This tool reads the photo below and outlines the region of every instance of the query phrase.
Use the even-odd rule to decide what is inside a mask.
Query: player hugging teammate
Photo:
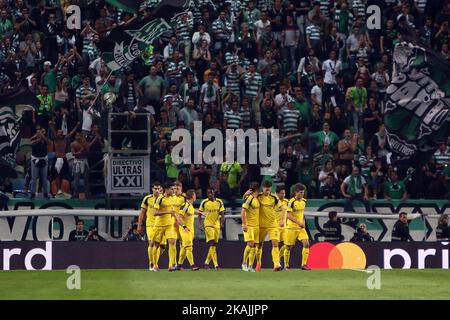
[[[205,265],[205,269],[209,269],[211,260],[215,270],[219,270],[217,251],[217,246],[220,236],[220,231],[225,225],[223,201],[215,196],[215,191],[211,188],[207,190],[207,199],[202,201],[198,210],[193,207],[197,197],[194,190],[188,190],[184,194],[180,181],[173,183],[166,183],[162,188],[160,183],[155,182],[152,187],[152,194],[145,196],[142,202],[139,218],[139,232],[143,233],[145,225],[148,241],[149,271],[159,271],[159,259],[168,244],[169,271],[182,270],[183,263],[187,259],[193,271],[200,270],[194,263],[193,249],[194,237],[194,215],[198,213],[200,230],[204,230],[208,249]],[[305,187],[301,184],[294,185],[294,196],[289,200],[285,199],[285,189],[281,187],[277,188],[276,194],[271,193],[272,182],[265,181],[261,192],[259,184],[255,182],[251,184],[250,190],[245,193],[241,211],[242,227],[246,244],[243,257],[242,270],[252,272],[260,272],[262,264],[262,253],[264,240],[268,237],[272,245],[272,258],[274,271],[283,270],[280,260],[284,258],[284,268],[289,271],[290,253],[297,240],[302,241],[302,270],[309,270],[306,264],[309,253],[309,239],[305,227],[304,210],[306,206]],[[180,246],[178,262],[176,244],[178,239]],[[256,259],[256,268],[253,267]],[[280,243],[284,244],[280,249]]]
[[[155,182],[152,187],[152,194],[146,196],[142,201],[138,224],[141,235],[145,225],[148,241],[149,271],[159,272],[158,262],[168,243],[169,249],[169,260],[168,271],[183,270],[182,266],[186,257],[193,271],[200,270],[194,263],[193,251],[194,229],[194,216],[196,212],[199,216],[200,229],[205,231],[207,244],[209,248],[204,268],[209,268],[209,264],[212,259],[215,269],[219,270],[216,246],[220,235],[220,230],[224,225],[224,208],[223,201],[215,197],[214,189],[208,189],[208,198],[202,201],[199,210],[194,209],[196,198],[195,190],[188,190],[183,194],[181,182],[176,181],[172,183],[166,183],[162,189],[160,182]],[[178,265],[176,245],[177,239],[180,247]],[[206,217],[202,226],[202,216]]]
[[[280,263],[280,256],[279,243],[284,242],[281,252],[284,259],[285,270],[289,270],[290,252],[298,239],[303,244],[301,269],[305,270],[309,270],[306,264],[309,253],[309,239],[305,227],[304,210],[306,206],[306,201],[304,198],[305,187],[301,184],[294,185],[294,197],[287,202],[285,198],[285,189],[279,188],[276,195],[271,193],[272,183],[266,180],[263,184],[262,192],[260,192],[259,184],[255,182],[250,185],[250,190],[245,193],[241,213],[242,223],[242,227],[246,244],[243,257],[242,270],[252,272],[259,272],[262,264],[262,247],[267,235],[272,243],[272,258],[274,271],[279,271],[283,268]],[[256,258],[256,269],[252,268]]]

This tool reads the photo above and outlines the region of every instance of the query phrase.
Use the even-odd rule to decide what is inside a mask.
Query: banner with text
[[[150,162],[149,157],[143,156],[137,156],[133,157],[113,157],[109,162],[107,185],[107,192],[111,194],[132,193],[140,193],[145,194],[149,192],[150,188]]]

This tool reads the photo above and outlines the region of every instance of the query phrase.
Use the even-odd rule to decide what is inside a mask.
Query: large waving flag
[[[0,172],[5,176],[14,176],[16,172],[12,169],[15,164],[15,154],[20,142],[20,134],[22,122],[22,117],[25,111],[34,109],[39,103],[35,95],[30,92],[26,86],[21,86],[21,87],[1,95],[0,98]]]
[[[142,51],[158,37],[172,27],[162,18],[157,18],[149,17],[142,20],[135,20],[128,24],[114,28],[104,40],[98,46],[102,54],[102,58],[110,69],[114,71],[131,64],[133,60],[140,56]]]
[[[423,164],[437,148],[440,143],[446,143],[450,132],[450,63],[444,60],[435,52],[404,37],[409,40],[396,45],[393,56],[394,67],[391,84],[387,90],[387,99],[384,114],[384,121],[390,146],[396,159],[401,160],[406,160],[410,163],[418,165]]]

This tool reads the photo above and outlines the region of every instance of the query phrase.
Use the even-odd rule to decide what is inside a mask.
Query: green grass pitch
[[[0,299],[187,299],[191,300],[204,299],[350,299],[450,299],[450,271],[433,269],[423,270],[381,270],[381,290],[369,290],[366,285],[369,274],[363,271],[343,270],[315,270],[309,271],[293,270],[276,273],[265,268],[259,273],[248,273],[235,269],[223,269],[219,271],[209,270],[202,270],[195,272],[188,270],[169,273],[166,269],[156,273],[145,270],[81,270],[81,290],[67,290],[66,283],[69,275],[64,270],[52,271],[0,271]]]

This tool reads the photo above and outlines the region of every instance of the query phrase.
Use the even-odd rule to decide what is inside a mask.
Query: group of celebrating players
[[[194,190],[188,190],[184,194],[181,182],[177,181],[162,185],[156,181],[152,186],[152,194],[145,196],[141,204],[141,210],[138,223],[138,231],[143,235],[145,226],[149,244],[148,247],[149,271],[159,271],[159,258],[168,245],[169,271],[183,270],[183,264],[187,258],[192,270],[196,271],[200,269],[194,262],[193,250],[194,230],[194,216],[198,214],[200,230],[205,232],[208,251],[204,267],[208,270],[212,260],[215,270],[219,270],[217,247],[220,235],[220,231],[226,221],[224,215],[225,209],[223,201],[215,196],[215,189],[207,189],[207,198],[202,201],[198,209],[195,209],[196,194]],[[265,181],[261,189],[257,182],[251,183],[250,188],[244,195],[241,213],[243,234],[246,245],[243,256],[242,270],[249,272],[259,272],[261,269],[263,244],[267,236],[272,244],[273,271],[289,270],[290,254],[298,239],[302,244],[302,256],[301,269],[308,270],[307,261],[309,253],[309,238],[305,227],[304,210],[306,206],[305,187],[301,184],[294,185],[294,196],[289,200],[285,198],[286,192],[283,187],[277,187],[276,194],[271,192],[272,182]],[[178,260],[176,244],[179,240],[180,248]],[[283,267],[280,260],[284,260]]]

